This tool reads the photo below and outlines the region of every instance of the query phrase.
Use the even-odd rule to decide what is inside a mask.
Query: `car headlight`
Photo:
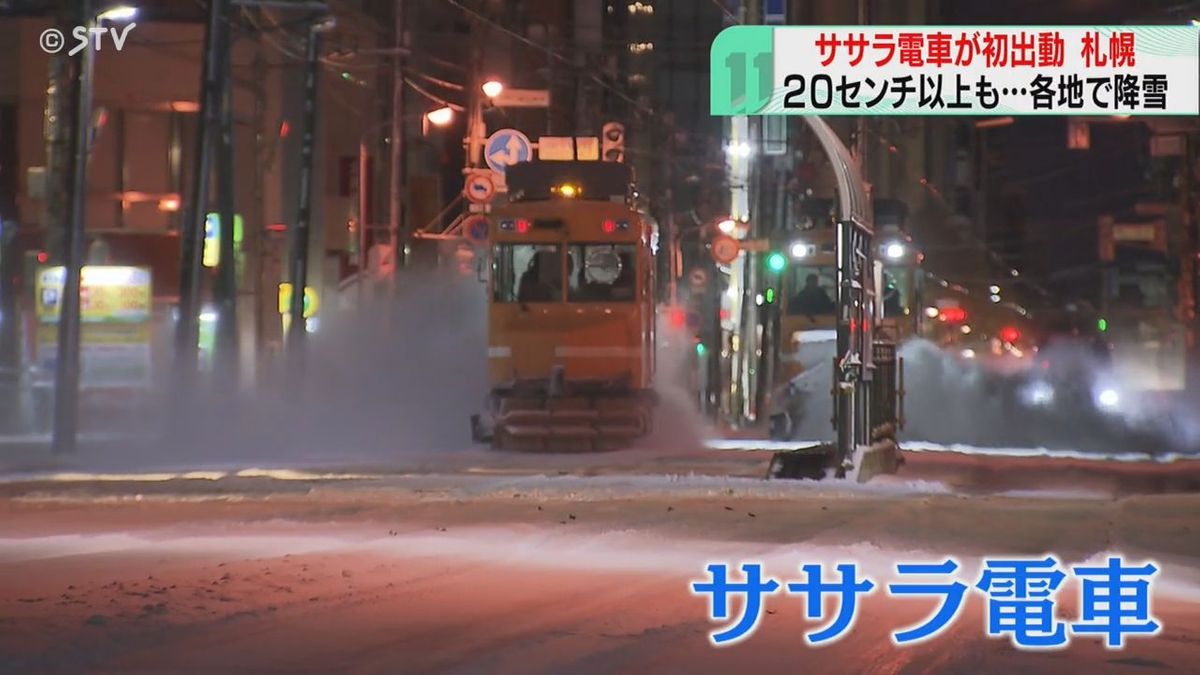
[[[1055,394],[1053,386],[1046,382],[1042,381],[1036,381],[1027,385],[1022,391],[1022,397],[1027,404],[1038,407],[1043,407],[1053,403]]]

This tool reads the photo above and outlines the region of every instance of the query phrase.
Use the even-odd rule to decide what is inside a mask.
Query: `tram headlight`
[[[1121,405],[1121,398],[1120,394],[1116,389],[1109,387],[1102,387],[1096,394],[1095,400],[1098,407],[1105,412],[1114,412],[1118,411]]]
[[[795,259],[800,259],[808,257],[810,253],[809,245],[802,241],[795,241],[790,245],[789,250],[791,257]]]
[[[569,183],[565,183],[558,186],[552,187],[551,191],[562,197],[568,199],[572,199],[581,195],[582,190],[579,186]]]
[[[906,252],[906,248],[902,243],[894,242],[886,245],[883,250],[884,254],[888,259],[897,260],[903,257]]]
[[[1047,382],[1038,380],[1030,383],[1024,387],[1021,393],[1022,398],[1026,404],[1037,407],[1044,407],[1053,403],[1055,395],[1054,387]]]

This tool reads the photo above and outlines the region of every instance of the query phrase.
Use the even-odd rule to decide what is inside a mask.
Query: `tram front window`
[[[836,296],[836,269],[832,267],[818,267],[797,265],[790,269],[789,286],[790,294],[787,305],[787,313],[791,315],[812,317],[834,315],[836,307],[834,300]]]
[[[527,302],[559,302],[562,298],[562,271],[561,247],[557,245],[531,244],[497,244],[494,250],[493,267],[493,300],[498,303]]]
[[[1162,279],[1166,278],[1139,274],[1122,275],[1117,281],[1117,305],[1138,309],[1159,309],[1169,306],[1172,302],[1169,285]]]
[[[572,270],[568,282],[568,298],[570,302],[631,302],[635,299],[636,264],[634,245],[592,244],[570,246],[568,266]]]
[[[883,297],[884,317],[889,318],[895,318],[910,315],[911,280],[907,270],[885,270],[883,278]]]

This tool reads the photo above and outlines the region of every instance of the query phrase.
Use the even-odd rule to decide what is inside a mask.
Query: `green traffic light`
[[[768,288],[765,292],[765,303],[769,304],[773,303],[775,298],[775,292],[773,288]]]
[[[698,356],[703,356],[706,352],[706,346],[702,343],[697,343],[695,347],[696,352]]]
[[[1108,329],[1108,321],[1104,318],[1100,318],[1097,322],[1097,327],[1100,332],[1106,332]]]
[[[786,268],[787,260],[783,254],[778,252],[770,253],[765,261],[769,270],[776,273],[781,272]]]

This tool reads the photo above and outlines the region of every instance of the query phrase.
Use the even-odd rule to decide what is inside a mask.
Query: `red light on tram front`
[[[1002,341],[1010,344],[1015,342],[1020,339],[1021,335],[1020,331],[1016,328],[1012,326],[1005,326],[1000,330],[999,335]]]
[[[531,229],[531,224],[529,220],[525,219],[518,219],[515,224],[516,231],[521,234],[527,233]]]
[[[45,251],[41,251],[37,253],[37,262],[41,264],[47,263],[49,259],[49,254]]]
[[[944,322],[955,324],[964,322],[967,317],[967,313],[965,309],[955,306],[942,308],[939,314],[939,319]]]
[[[604,220],[602,225],[603,231],[607,234],[611,234],[615,232],[617,228],[616,222],[611,219]]]

